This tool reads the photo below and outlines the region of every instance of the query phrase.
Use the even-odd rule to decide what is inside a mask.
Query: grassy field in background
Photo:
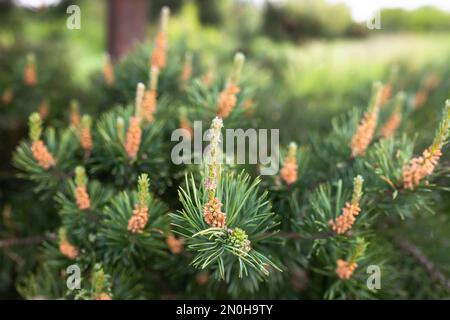
[[[375,79],[384,79],[387,69],[394,63],[407,63],[413,68],[419,69],[430,64],[440,64],[450,56],[450,32],[441,34],[404,34],[378,35],[367,38],[353,40],[317,41],[308,43],[302,46],[289,46],[285,47],[288,64],[284,69],[284,73],[288,92],[294,95],[301,94],[339,93],[348,91],[359,82],[365,82]]]

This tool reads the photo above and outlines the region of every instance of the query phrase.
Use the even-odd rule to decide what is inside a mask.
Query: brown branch
[[[399,248],[403,250],[413,257],[428,273],[433,281],[439,282],[441,284],[449,290],[450,290],[450,280],[441,272],[436,268],[434,264],[427,256],[422,253],[420,249],[414,246],[413,244],[406,240],[398,237],[396,237],[395,242]]]
[[[20,266],[24,265],[24,259],[14,252],[8,248],[3,248],[5,249],[4,251],[7,257],[9,257],[12,261]]]
[[[12,238],[0,240],[0,248],[7,248],[13,246],[20,245],[25,246],[38,244],[50,238],[52,238],[48,236],[29,236],[31,237],[19,238]]]
[[[275,235],[281,236],[282,238],[289,239],[298,240],[296,239],[307,240],[326,239],[332,237],[334,234],[331,232],[323,232],[315,234],[309,235],[310,234],[305,235],[295,232],[280,232]]]
[[[66,180],[71,179],[71,175],[67,174],[58,168],[54,167],[50,169],[50,172],[57,178],[61,180]]]

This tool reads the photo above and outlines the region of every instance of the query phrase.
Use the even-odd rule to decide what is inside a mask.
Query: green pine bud
[[[118,117],[116,120],[116,125],[117,133],[119,140],[122,144],[125,138],[125,128],[124,120],[122,117]]]
[[[231,78],[231,82],[235,84],[236,85],[239,83],[243,67],[245,60],[245,56],[243,53],[239,52],[235,54],[234,63],[234,69]]]
[[[90,129],[92,121],[90,116],[88,115],[83,115],[82,118],[81,123],[83,128],[88,128]]]
[[[42,121],[39,114],[35,112],[30,115],[29,120],[29,136],[32,141],[35,141],[39,140],[42,132]]]
[[[91,280],[94,293],[94,297],[96,297],[100,295],[104,290],[107,285],[108,277],[105,273],[100,264],[96,264],[94,267],[94,271],[93,271]]]
[[[85,168],[81,166],[77,166],[75,170],[75,182],[77,186],[85,186],[87,183],[87,179],[86,175]]]
[[[232,246],[243,251],[247,254],[251,249],[251,243],[248,239],[248,236],[244,230],[239,228],[235,228],[235,229],[229,231],[228,243]]]
[[[149,181],[148,175],[143,173],[138,178],[138,185],[139,201],[139,205],[142,209],[142,207],[147,207],[147,204],[150,197],[149,189],[150,183],[150,179]]]
[[[70,102],[70,109],[72,113],[78,113],[79,111],[79,104],[78,100],[74,99],[73,98]]]
[[[288,156],[292,158],[295,158],[297,154],[297,151],[298,147],[296,143],[294,142],[290,142],[289,146],[288,147]]]
[[[151,66],[149,72],[149,83],[148,85],[150,90],[156,91],[157,90],[159,74],[159,70],[157,67],[153,66]]]
[[[359,203],[363,193],[362,190],[364,180],[361,175],[359,175],[354,178],[354,183],[352,199],[352,204],[355,205],[359,205]]]

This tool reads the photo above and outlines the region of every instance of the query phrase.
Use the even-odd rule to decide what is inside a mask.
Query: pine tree
[[[375,82],[366,108],[357,107],[333,120],[328,134],[312,133],[307,144],[296,137],[280,150],[280,172],[275,176],[259,176],[255,167],[224,164],[220,145],[223,128],[251,127],[259,122],[252,115],[258,88],[252,88],[252,76],[247,75],[244,54],[236,53],[229,72],[219,72],[212,77],[196,63],[196,54],[182,50],[172,50],[166,32],[169,13],[166,7],[162,12],[161,25],[152,47],[138,49],[137,53],[114,67],[106,57],[103,85],[99,87],[99,100],[108,101],[110,109],[99,116],[79,113],[84,107],[74,102],[67,126],[56,129],[44,125],[38,112],[29,116],[29,137],[19,145],[14,155],[14,164],[21,172],[21,177],[32,180],[36,197],[50,200],[58,210],[60,220],[57,227],[48,228],[37,269],[17,286],[24,297],[69,298],[83,299],[188,298],[397,298],[403,281],[394,270],[398,268],[414,270],[398,261],[398,250],[407,250],[414,257],[420,256],[401,235],[401,226],[418,221],[426,214],[440,210],[439,204],[448,190],[447,169],[441,160],[450,134],[450,99],[446,103],[434,138],[422,151],[418,151],[405,127],[413,116],[414,105],[407,92],[397,92],[395,84],[401,73],[394,67],[387,84]],[[194,120],[209,128],[209,151],[202,164],[174,165],[171,160],[171,132],[180,127],[188,140],[194,136]],[[81,268],[81,290],[68,289],[66,285],[67,268],[70,264]],[[445,297],[449,286],[444,274],[433,266],[429,271],[440,289],[436,296]],[[382,275],[382,289],[367,285],[368,271],[378,267]]]

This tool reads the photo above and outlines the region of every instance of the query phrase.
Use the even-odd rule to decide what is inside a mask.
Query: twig
[[[310,234],[305,235],[295,232],[280,232],[275,235],[281,236],[282,238],[295,240],[298,239],[307,240],[326,239],[335,235],[331,232],[324,232],[308,235]]]
[[[432,280],[440,283],[450,291],[450,281],[441,271],[437,270],[433,262],[426,256],[416,247],[411,243],[404,239],[397,237],[396,236],[395,241],[399,248],[405,251],[409,254],[423,266],[430,276]]]
[[[50,171],[52,174],[61,180],[66,180],[71,179],[71,175],[67,174],[58,168],[53,167]]]
[[[21,245],[25,246],[38,244],[50,238],[49,236],[29,236],[31,237],[19,238],[12,238],[0,240],[0,248],[7,248],[12,246]]]

